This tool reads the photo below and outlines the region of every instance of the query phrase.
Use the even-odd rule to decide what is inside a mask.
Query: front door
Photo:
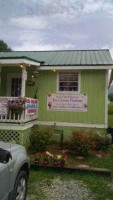
[[[7,84],[7,96],[16,97],[22,96],[21,95],[21,83],[22,81],[21,74],[8,74],[8,76],[7,81],[8,79]]]

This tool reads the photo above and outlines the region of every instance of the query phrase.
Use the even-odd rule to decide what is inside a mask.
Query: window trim
[[[67,94],[65,93],[73,94],[80,93],[81,87],[81,71],[75,70],[68,71],[66,70],[59,70],[61,71],[57,71],[57,93]],[[78,91],[59,91],[59,74],[60,72],[64,72],[65,73],[69,72],[72,73],[77,72],[78,74]]]

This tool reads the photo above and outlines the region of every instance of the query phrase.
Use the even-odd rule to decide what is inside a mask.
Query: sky
[[[22,51],[27,50],[35,51],[36,50],[49,50],[72,49],[92,49],[109,48],[112,55],[113,55],[113,0],[0,0],[0,39],[2,39],[14,50]]]

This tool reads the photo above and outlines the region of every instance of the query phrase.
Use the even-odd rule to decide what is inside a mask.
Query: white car
[[[26,199],[27,185],[29,174],[29,169],[30,165],[29,162],[29,158],[27,155],[27,153],[24,147],[20,145],[1,142],[0,143],[0,200],[24,200]]]

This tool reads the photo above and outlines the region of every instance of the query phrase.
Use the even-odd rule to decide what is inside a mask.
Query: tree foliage
[[[11,48],[6,44],[8,43],[6,43],[2,40],[0,40],[0,52],[8,52],[12,51]]]

